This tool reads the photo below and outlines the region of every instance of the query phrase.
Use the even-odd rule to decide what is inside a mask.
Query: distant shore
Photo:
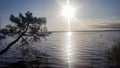
[[[120,30],[83,30],[79,31],[69,31],[72,32],[115,32],[113,31],[117,32],[120,32]],[[54,32],[52,33],[59,32],[70,32],[68,31],[47,31],[50,32]]]

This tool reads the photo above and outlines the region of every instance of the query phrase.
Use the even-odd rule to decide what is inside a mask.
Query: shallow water
[[[120,32],[56,32],[47,37],[47,41],[43,40],[40,42],[34,43],[34,46],[31,47],[34,47],[41,52],[46,53],[52,56],[50,62],[59,63],[63,64],[59,66],[63,67],[61,68],[80,68],[78,67],[87,68],[91,68],[89,67],[96,68],[105,68],[105,67],[107,60],[105,56],[106,56],[106,51],[110,49],[113,44],[118,40],[120,39]],[[7,53],[1,56],[0,57],[0,61],[1,63],[6,62],[14,62],[20,60],[21,60],[21,56],[19,52],[20,51],[15,50],[13,46]],[[52,59],[52,57],[59,59],[59,60]]]

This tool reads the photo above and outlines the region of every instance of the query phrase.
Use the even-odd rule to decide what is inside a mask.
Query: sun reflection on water
[[[67,32],[67,41],[66,52],[68,65],[69,67],[67,68],[71,68],[71,64],[72,60],[71,62],[72,56],[72,51],[71,40],[71,36],[72,36],[71,32]]]

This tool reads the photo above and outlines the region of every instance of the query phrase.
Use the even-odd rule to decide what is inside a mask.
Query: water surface
[[[60,67],[59,66],[63,68],[80,68],[78,67],[87,68],[105,68],[106,63],[107,65],[107,60],[105,56],[106,56],[106,51],[110,49],[111,47],[115,42],[115,41],[120,39],[120,32],[55,32],[53,33],[47,37],[47,41],[43,40],[40,42],[34,43],[34,47],[41,52],[46,53],[52,56],[50,61],[50,62],[57,63],[59,64],[56,66]],[[7,53],[2,56],[0,56],[0,62],[14,62],[20,60],[21,56],[19,52],[20,51],[15,50],[13,46]],[[56,60],[52,59],[52,57],[53,57],[60,60]],[[52,65],[55,66],[55,65],[56,64]]]

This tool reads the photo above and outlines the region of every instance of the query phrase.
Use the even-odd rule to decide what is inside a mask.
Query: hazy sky
[[[71,19],[71,29],[72,31],[85,30],[97,30],[116,29],[114,30],[120,29],[120,0],[70,0],[70,5],[71,5],[76,8],[75,11],[75,18]],[[25,13],[25,12],[29,11],[33,12],[34,16],[42,17],[43,16],[47,18],[47,24],[48,30],[53,31],[67,31],[67,19],[65,17],[61,16],[62,10],[63,9],[62,6],[66,5],[66,0],[0,0],[0,18],[2,23],[2,27],[3,26],[9,23],[10,23],[9,18],[10,14],[14,14],[14,15],[18,16],[19,12]]]

